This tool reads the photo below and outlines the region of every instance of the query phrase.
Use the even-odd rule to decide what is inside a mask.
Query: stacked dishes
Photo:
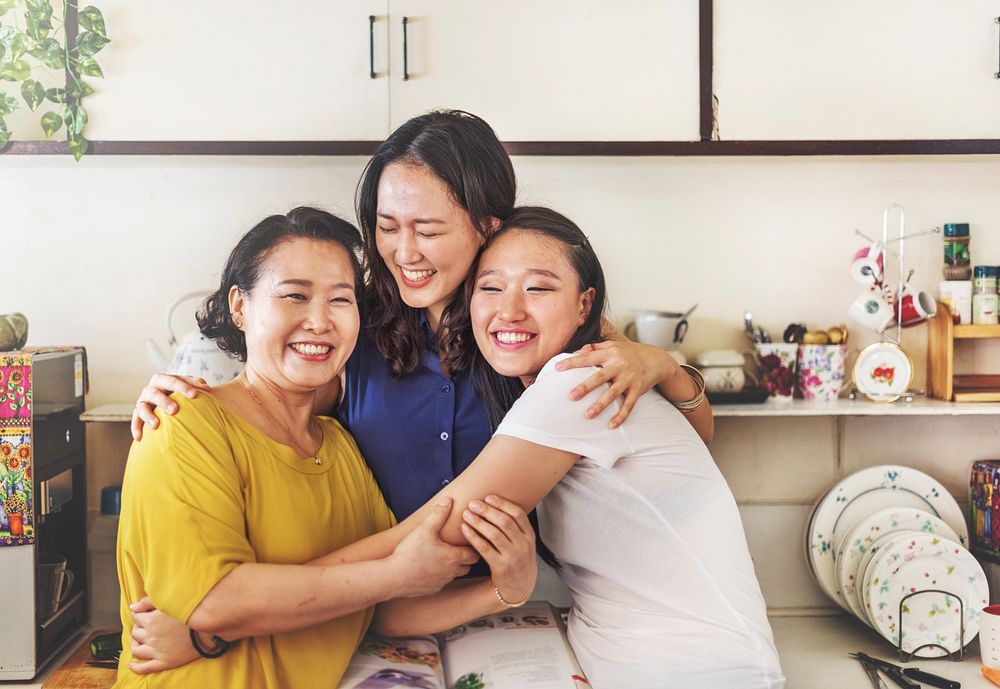
[[[820,588],[839,605],[863,621],[905,652],[928,658],[957,652],[978,635],[981,611],[990,601],[984,571],[967,549],[968,533],[962,511],[954,499],[940,483],[920,471],[902,466],[886,465],[868,468],[844,478],[817,502],[807,527],[805,547],[809,567]]]

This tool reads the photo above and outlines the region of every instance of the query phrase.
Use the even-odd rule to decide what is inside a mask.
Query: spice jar
[[[981,325],[998,324],[998,276],[1000,269],[996,266],[976,266],[973,289],[972,308],[972,320],[973,324]]]
[[[970,244],[969,223],[946,223],[944,227],[944,258],[943,275],[946,280],[968,280],[972,275],[969,246]]]

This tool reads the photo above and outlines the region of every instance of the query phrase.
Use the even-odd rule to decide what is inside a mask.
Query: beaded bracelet
[[[530,599],[533,594],[533,591],[529,593],[526,597],[519,601],[515,602],[510,602],[505,599],[500,592],[498,587],[494,586],[493,588],[497,598],[502,605],[507,608],[516,608],[525,605]]]
[[[689,400],[678,402],[670,401],[680,412],[685,413],[691,412],[701,406],[705,399],[705,381],[702,373],[695,367],[685,364],[679,366],[695,381],[699,388],[699,392],[694,397]]]
[[[198,633],[193,629],[189,629],[191,644],[201,657],[209,659],[217,658],[224,654],[230,647],[232,643],[221,638],[215,635],[209,635],[215,646],[212,650],[207,650],[202,647],[198,638]]]

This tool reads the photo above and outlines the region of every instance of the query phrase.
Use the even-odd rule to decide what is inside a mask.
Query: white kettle
[[[168,362],[167,358],[153,340],[147,339],[145,343],[148,356],[155,371],[204,378],[211,386],[227,382],[236,377],[243,367],[243,363],[217,347],[215,343],[201,334],[197,329],[190,331],[178,342],[172,326],[172,317],[178,306],[192,299],[203,299],[212,292],[206,291],[198,291],[183,295],[170,306],[166,315],[167,330],[170,336],[169,343],[173,348],[173,358]]]

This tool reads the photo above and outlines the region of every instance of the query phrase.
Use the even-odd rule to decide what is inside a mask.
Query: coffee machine
[[[2,623],[0,631],[0,680],[31,679],[83,629],[88,621],[87,578],[85,440],[80,414],[84,411],[86,380],[85,351],[79,347],[63,347],[0,352],[0,577],[5,591],[0,604]]]

